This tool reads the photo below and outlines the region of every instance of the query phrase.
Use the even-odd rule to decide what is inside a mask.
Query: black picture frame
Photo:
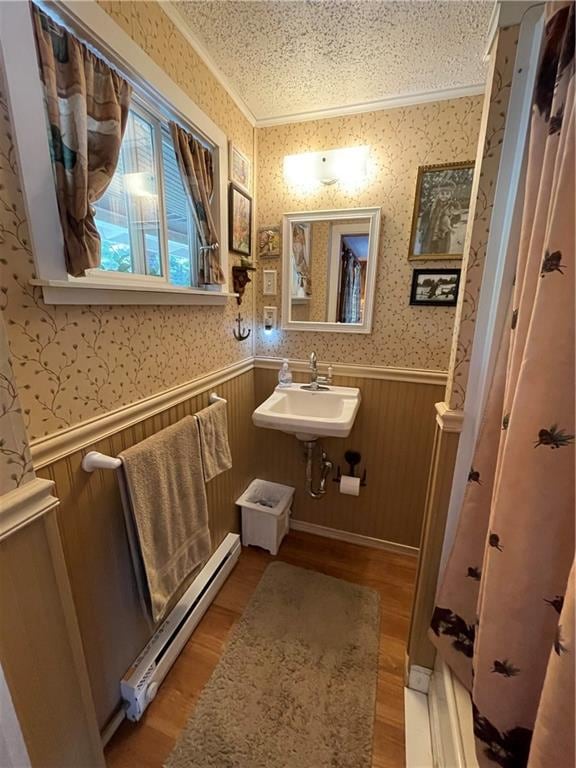
[[[228,242],[229,251],[233,252],[250,259],[252,246],[252,199],[250,195],[237,185],[231,182],[229,186],[228,213]],[[242,222],[234,219],[240,212],[238,206],[243,198],[248,204],[247,222],[245,226],[247,230],[240,235],[238,225]]]
[[[457,303],[461,273],[461,268],[442,268],[438,269],[428,268],[423,269],[418,268],[413,270],[410,298],[410,305],[415,306],[432,306],[455,307]],[[430,281],[429,292],[435,287],[434,294],[427,298],[422,298],[423,281]],[[441,279],[437,281],[442,289],[442,294],[447,298],[439,298],[438,289],[431,280],[432,276],[437,276]],[[453,277],[453,280],[447,282],[444,278]],[[445,290],[450,287],[449,295]]]

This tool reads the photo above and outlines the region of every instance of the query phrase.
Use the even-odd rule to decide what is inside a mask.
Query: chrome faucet
[[[310,356],[309,360],[310,374],[310,384],[302,386],[301,388],[313,391],[327,390],[329,388],[323,385],[331,384],[332,380],[332,367],[328,366],[328,376],[318,375],[317,354],[313,351]]]

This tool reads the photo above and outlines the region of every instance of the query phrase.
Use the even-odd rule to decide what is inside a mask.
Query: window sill
[[[225,305],[230,297],[237,297],[238,294],[225,291],[215,291],[164,285],[123,285],[93,280],[46,280],[32,279],[29,284],[42,287],[45,304],[87,305]]]

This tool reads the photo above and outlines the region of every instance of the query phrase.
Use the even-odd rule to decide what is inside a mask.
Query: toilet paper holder
[[[360,463],[362,459],[360,452],[348,450],[344,454],[344,458],[349,468],[347,474],[352,477],[356,477],[356,468]],[[360,487],[367,487],[367,472],[365,468],[361,476]],[[332,481],[339,483],[342,476],[341,468],[338,464],[336,477]]]

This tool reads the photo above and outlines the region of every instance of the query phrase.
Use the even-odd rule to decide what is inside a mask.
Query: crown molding
[[[218,82],[222,86],[244,116],[253,127],[259,128],[310,121],[414,105],[484,94],[486,84],[477,84],[417,93],[391,96],[376,100],[318,110],[267,117],[256,117],[229,79],[220,69],[202,41],[191,30],[188,22],[171,0],[165,0],[159,3],[162,10],[183,35]]]
[[[481,95],[485,92],[485,83],[402,95],[396,95],[376,100],[312,111],[288,114],[265,118],[257,118],[255,124],[258,128],[325,119],[363,113],[367,112],[384,110],[458,98]]]
[[[257,125],[257,119],[228,78],[219,68],[205,46],[191,30],[188,22],[171,0],[164,0],[158,4],[162,10],[177,28],[180,33],[184,36],[211,73],[227,93],[253,128]]]

